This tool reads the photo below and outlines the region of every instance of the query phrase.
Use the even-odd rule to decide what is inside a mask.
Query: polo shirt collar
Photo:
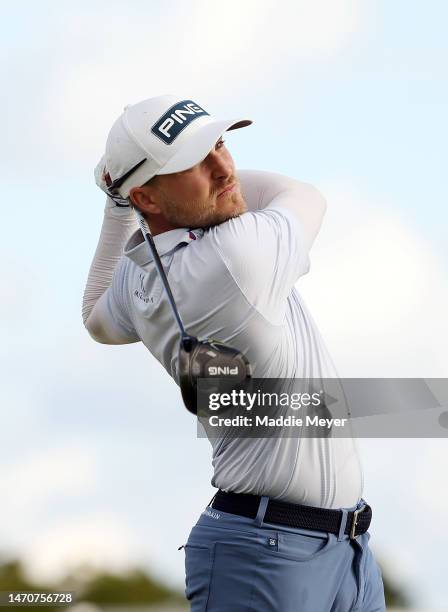
[[[203,236],[204,230],[200,228],[192,230],[185,228],[177,228],[172,230],[159,234],[154,237],[154,241],[157,250],[160,257],[173,251],[180,245],[187,244],[198,239]],[[132,235],[125,246],[124,255],[128,257],[135,263],[140,266],[144,266],[153,261],[153,256],[148,245],[144,239],[140,229],[138,229]]]

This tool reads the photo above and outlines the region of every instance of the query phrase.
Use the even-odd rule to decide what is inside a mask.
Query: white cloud
[[[10,249],[5,248],[0,252],[3,264],[2,269],[2,282],[0,288],[0,326],[5,328],[6,333],[14,325],[15,333],[15,337],[22,332],[24,321],[29,322],[31,317],[34,317],[36,310],[40,305],[39,299],[44,291],[44,284],[38,270],[34,269],[31,263],[24,258],[22,258],[15,253],[11,253]],[[38,285],[40,290],[38,296],[35,295],[34,288]],[[30,296],[33,300],[33,308],[30,313],[30,305],[29,307]]]
[[[437,525],[444,521],[448,513],[448,489],[444,484],[446,482],[448,459],[448,450],[445,438],[444,440],[431,440],[431,445],[426,447],[424,453],[420,453],[420,457],[415,476],[417,502],[422,511],[429,513],[433,518],[431,524],[435,533],[439,532]],[[445,537],[448,543],[448,536]]]
[[[9,492],[2,501],[2,512],[3,520],[0,532],[8,526],[3,535],[3,540],[18,536],[17,527],[20,523],[34,522],[34,518],[38,516],[41,509],[46,509],[47,505],[61,498],[75,498],[93,491],[97,481],[97,466],[95,458],[84,449],[77,447],[70,448],[56,448],[38,452],[36,448],[31,449],[26,457],[21,456],[15,463],[2,465],[0,469],[0,485],[2,490]],[[11,533],[11,524],[16,526]]]
[[[318,58],[335,52],[349,42],[351,35],[361,27],[362,18],[361,3],[356,0],[315,0],[311,2],[307,0],[298,0],[280,4],[273,2],[269,3],[270,9],[267,14],[266,33],[274,30],[275,44],[280,44],[279,53],[286,53],[293,57]]]
[[[448,499],[443,486],[448,456],[446,440],[426,439],[363,439],[359,441],[365,476],[365,498],[373,507],[373,518],[370,531],[372,536],[370,544],[391,578],[413,593],[418,600],[415,604],[438,607],[445,599],[444,586],[438,577],[439,568],[445,567],[445,552],[448,541],[448,534],[440,527],[448,510]]]
[[[177,91],[209,101],[217,99],[219,104],[226,100],[230,106],[247,95],[249,87],[264,91],[269,76],[269,88],[273,88],[280,75],[290,78],[289,73],[300,60],[312,61],[331,57],[361,25],[360,4],[358,0],[321,0],[277,3],[272,0],[242,2],[234,0],[222,4],[198,0],[164,7],[162,13],[128,12],[117,6],[111,12],[97,4],[82,13],[80,8],[59,42],[54,78],[47,92],[47,108],[45,115],[47,138],[62,155],[69,158],[100,155],[108,130],[125,105],[152,95]]]
[[[29,545],[22,555],[29,575],[36,581],[56,582],[63,578],[67,573],[74,571],[79,567],[88,566],[93,569],[101,569],[116,572],[120,572],[125,570],[135,563],[136,557],[135,553],[136,545],[132,531],[125,522],[111,514],[99,512],[88,516],[61,521],[50,528],[42,531],[33,539],[29,541]]]
[[[330,204],[320,236],[312,254],[312,264],[310,276],[303,280],[300,287],[329,347],[341,375],[349,376],[424,377],[446,376],[446,342],[448,338],[445,314],[448,308],[447,271],[429,244],[396,212],[397,208],[395,203],[374,201],[368,194],[358,193],[346,186],[328,185],[321,188]]]
[[[269,68],[303,58],[316,59],[330,51],[335,51],[346,42],[348,37],[360,27],[361,13],[359,0],[287,0],[279,4],[272,0],[229,0],[225,4],[211,3],[207,0],[197,0],[193,5],[190,27],[191,36],[186,39],[186,47],[197,61],[196,66],[209,64],[210,69],[228,67],[233,73],[241,71],[240,77],[261,79],[266,76],[266,64]],[[249,73],[246,68],[252,69]]]

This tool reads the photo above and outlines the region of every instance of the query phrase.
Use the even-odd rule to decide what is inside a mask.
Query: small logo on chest
[[[140,287],[139,288],[134,290],[133,294],[139,299],[143,301],[145,303],[153,302],[153,298],[149,296],[148,295],[144,286],[143,282],[144,278],[144,274],[139,274]]]

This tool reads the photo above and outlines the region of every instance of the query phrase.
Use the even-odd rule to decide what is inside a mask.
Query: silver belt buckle
[[[350,533],[350,539],[354,540],[360,535],[355,535],[356,528],[358,520],[358,515],[363,512],[366,507],[365,503],[362,507],[354,511]]]

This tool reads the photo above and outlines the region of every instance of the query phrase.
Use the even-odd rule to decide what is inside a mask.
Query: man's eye
[[[217,149],[222,148],[223,144],[224,146],[225,141],[222,139],[221,139],[217,142],[216,147]]]

